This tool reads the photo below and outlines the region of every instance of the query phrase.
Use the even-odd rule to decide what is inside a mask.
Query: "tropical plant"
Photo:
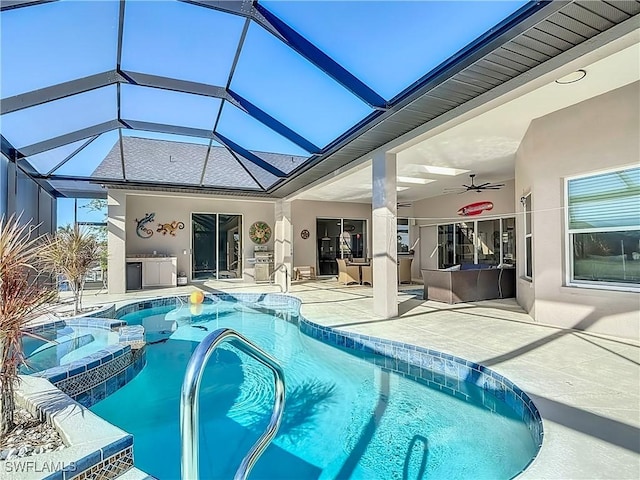
[[[85,277],[91,268],[100,261],[100,246],[95,236],[84,231],[76,226],[60,229],[53,235],[47,235],[39,249],[40,260],[44,269],[56,275],[63,275],[67,280],[74,299],[74,315],[78,314],[82,307],[82,296],[84,287]]]
[[[37,258],[36,239],[31,236],[32,229],[28,222],[20,226],[20,217],[11,216],[7,221],[4,216],[0,217],[0,436],[3,436],[13,428],[15,407],[14,392],[19,380],[18,369],[25,361],[22,340],[24,326],[32,319],[43,313],[43,306],[55,298],[55,293],[49,284],[39,281],[35,265]]]

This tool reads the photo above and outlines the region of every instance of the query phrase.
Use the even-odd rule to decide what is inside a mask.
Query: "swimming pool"
[[[135,466],[160,479],[180,478],[179,394],[186,365],[198,342],[215,329],[229,327],[242,333],[280,361],[285,371],[287,386],[286,408],[279,434],[255,466],[251,479],[352,478],[356,479],[447,478],[510,478],[518,474],[537,453],[537,444],[519,415],[491,393],[472,384],[455,380],[458,395],[451,395],[431,382],[400,375],[382,367],[387,359],[378,355],[328,345],[303,334],[296,323],[288,322],[285,315],[272,315],[233,300],[222,300],[193,309],[187,305],[149,308],[120,317],[130,324],[143,324],[148,334],[147,365],[133,381],[91,408],[93,412],[134,435]],[[216,352],[205,372],[201,389],[200,470],[202,478],[232,478],[242,458],[267,425],[273,402],[273,384],[271,373],[228,344]],[[454,382],[444,377],[439,379],[443,386]]]
[[[108,345],[118,344],[118,333],[109,330],[94,327],[63,324],[54,324],[47,328],[36,332],[37,338],[29,336],[23,337],[23,347],[27,364],[20,367],[21,372],[26,374],[43,371],[58,366],[66,365],[83,358],[102,349]]]

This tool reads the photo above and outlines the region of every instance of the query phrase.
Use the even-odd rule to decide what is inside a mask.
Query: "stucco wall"
[[[270,225],[273,232],[275,227],[274,201],[259,201],[239,200],[206,196],[158,195],[147,192],[119,191],[112,190],[110,195],[110,231],[110,272],[113,262],[116,273],[124,269],[124,255],[157,253],[177,256],[177,272],[184,271],[190,277],[192,268],[191,261],[191,240],[192,236],[191,213],[213,213],[242,215],[242,242],[243,276],[245,280],[252,280],[254,272],[253,266],[247,262],[247,258],[253,258],[254,246],[249,237],[249,228],[256,220],[264,221]],[[151,212],[155,213],[155,220],[151,224],[155,233],[150,238],[142,239],[136,233],[136,220]],[[183,222],[186,228],[177,231],[175,237],[156,232],[158,223],[169,223],[173,221]],[[110,275],[110,292],[123,291],[124,275],[117,273],[115,277]],[[116,217],[123,203],[127,214],[123,220]],[[273,250],[273,235],[267,245]],[[122,242],[122,230],[124,230],[124,246]]]
[[[316,218],[337,218],[358,219],[367,220],[367,251],[371,253],[371,220],[372,210],[370,204],[335,202],[325,202],[301,200],[293,200],[291,210],[291,215],[293,230],[293,252],[294,266],[305,265],[317,266],[317,245]],[[311,233],[308,239],[302,239],[300,233],[305,229]]]
[[[518,297],[520,304],[528,308],[537,322],[633,338],[638,338],[640,331],[639,313],[640,301],[638,293],[590,289],[565,286],[565,248],[564,179],[571,176],[592,173],[619,166],[637,165],[640,158],[640,84],[637,82],[548,115],[533,121],[522,142],[516,158],[516,198],[531,191],[533,204],[533,260],[534,278],[532,284],[519,280]],[[522,258],[522,245],[519,244],[517,256]],[[521,219],[517,228],[522,232]]]
[[[419,229],[420,243],[419,268],[426,269],[437,269],[437,255],[434,251],[437,245],[437,225],[467,220],[471,221],[486,218],[497,215],[512,215],[515,210],[514,193],[515,181],[505,181],[505,187],[499,190],[488,190],[480,193],[472,192],[461,194],[452,194],[437,196],[414,202],[413,213],[416,218],[416,223]],[[483,201],[491,201],[494,205],[493,209],[471,217],[458,216],[457,211],[462,207],[469,204]]]

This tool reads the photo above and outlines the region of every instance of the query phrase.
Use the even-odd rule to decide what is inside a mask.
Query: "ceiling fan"
[[[481,184],[475,185],[474,180],[475,174],[470,174],[471,181],[469,185],[463,184],[462,187],[455,188],[445,189],[445,193],[465,193],[470,191],[481,192],[485,190],[498,190],[506,184],[500,183],[496,183],[486,182]]]

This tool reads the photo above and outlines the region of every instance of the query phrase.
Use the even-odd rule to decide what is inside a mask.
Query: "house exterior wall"
[[[488,190],[480,193],[472,192],[461,194],[450,194],[433,197],[414,202],[413,207],[413,213],[415,217],[416,226],[419,230],[420,242],[419,269],[438,269],[438,260],[436,250],[438,241],[437,234],[437,225],[469,220],[480,220],[498,215],[511,215],[515,213],[514,192],[515,181],[511,180],[504,182],[506,186],[498,190]],[[493,209],[474,216],[465,217],[457,215],[457,211],[462,207],[469,204],[482,201],[491,201],[494,205]],[[414,260],[414,264],[419,263]]]
[[[273,234],[267,245],[272,251],[274,246],[275,220],[274,201],[240,200],[223,197],[173,195],[121,190],[109,190],[109,270],[110,274],[109,287],[110,293],[124,292],[125,286],[124,268],[127,255],[159,253],[177,257],[177,270],[185,272],[190,279],[192,269],[191,256],[191,242],[192,236],[191,213],[213,213],[242,215],[242,241],[243,279],[249,281],[254,278],[254,267],[246,259],[253,258],[254,246],[249,237],[249,228],[255,221],[264,221],[271,227]],[[136,233],[136,219],[141,219],[146,213],[155,213],[155,219],[149,225],[155,233],[149,238],[140,238]],[[159,223],[169,223],[174,221],[183,222],[186,228],[176,231],[176,237],[155,232]]]
[[[516,155],[516,198],[531,192],[533,205],[533,278],[531,282],[520,278],[518,282],[518,302],[539,322],[567,328],[574,328],[636,339],[640,334],[639,310],[640,300],[638,293],[566,286],[565,202],[564,198],[565,178],[577,175],[593,173],[611,168],[637,165],[640,158],[640,84],[637,82],[534,120],[527,132]],[[518,259],[523,255],[522,235],[523,219],[518,218]],[[519,276],[524,273],[519,266]]]
[[[317,245],[318,233],[316,229],[316,218],[337,218],[362,219],[367,221],[367,252],[371,252],[371,219],[372,213],[371,204],[348,203],[342,202],[328,202],[301,200],[293,200],[291,208],[291,216],[293,228],[293,249],[294,267],[306,265],[317,266]],[[310,232],[309,238],[303,239],[300,232],[305,229]]]

